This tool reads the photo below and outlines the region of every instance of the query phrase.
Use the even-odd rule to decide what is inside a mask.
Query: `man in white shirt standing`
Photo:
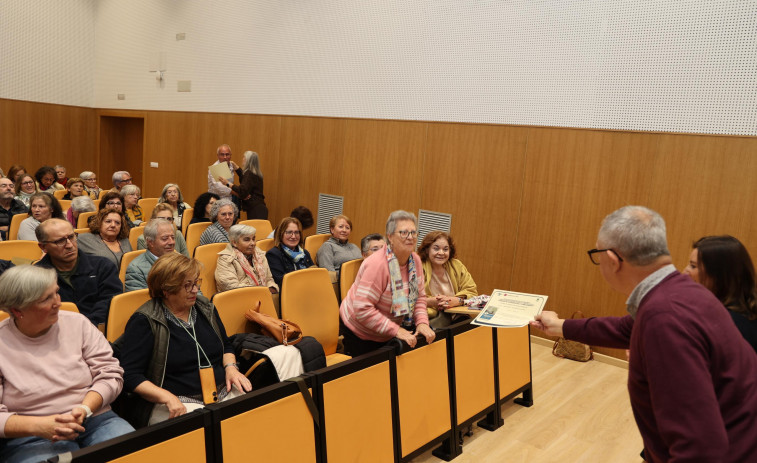
[[[223,163],[227,163],[232,174],[232,177],[226,179],[231,183],[233,183],[233,173],[238,167],[231,159],[232,153],[228,144],[222,144],[217,149],[217,154],[218,160],[212,165],[217,165]],[[221,199],[226,198],[232,198],[232,193],[231,189],[223,184],[212,176],[210,170],[208,170],[208,192],[217,194]]]

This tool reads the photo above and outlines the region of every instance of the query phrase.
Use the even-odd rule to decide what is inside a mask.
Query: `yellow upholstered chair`
[[[209,222],[202,222],[189,225],[187,231],[186,240],[187,248],[189,256],[193,256],[195,248],[199,246],[201,234],[213,223]]]
[[[111,299],[105,335],[108,341],[113,342],[121,336],[129,319],[132,315],[139,307],[150,299],[147,288],[116,295]]]
[[[217,265],[218,253],[225,249],[228,243],[213,243],[196,247],[194,254],[194,258],[203,264],[203,268],[200,275],[203,281],[200,289],[206,298],[211,299],[217,291],[215,280],[215,272]]]
[[[61,190],[57,190],[53,192],[53,195],[56,199],[60,200],[64,199],[62,198],[69,192],[65,189]]]
[[[186,238],[187,233],[187,229],[192,219],[193,213],[193,208],[188,208],[183,211],[181,226],[181,231],[182,235]]]
[[[71,200],[65,200],[61,199],[60,198],[59,203],[64,214],[65,216],[65,212],[69,209],[71,204]]]
[[[88,222],[89,218],[97,214],[97,211],[94,211],[90,212],[84,212],[80,213],[77,219],[77,228],[88,228]]]
[[[74,231],[78,234],[91,233],[91,229],[88,227],[84,227],[86,228],[76,228]]]
[[[317,253],[323,243],[327,241],[331,236],[331,234],[319,234],[315,235],[312,235],[305,238],[304,249],[309,252],[313,262],[317,264]]]
[[[37,241],[15,240],[11,241],[0,241],[0,259],[13,261],[16,265],[27,263],[31,263],[41,258],[43,253]]]
[[[124,285],[125,283],[125,275],[129,264],[137,257],[146,252],[146,248],[141,250],[136,250],[129,252],[123,254],[120,265],[119,273],[119,277]]]
[[[129,242],[133,250],[137,249],[138,240],[139,236],[143,235],[144,231],[144,227],[132,227],[129,232]]]
[[[145,222],[149,220],[152,214],[153,210],[158,202],[158,198],[143,198],[138,201],[138,205],[142,210],[143,215],[143,219]]]
[[[19,226],[22,221],[29,217],[27,214],[14,214],[11,219],[9,226],[8,234],[7,239],[10,240],[16,240],[18,235]]]
[[[68,311],[73,312],[79,313],[78,307],[77,307],[75,303],[71,302],[61,302],[61,305],[60,310]]]
[[[361,258],[342,263],[340,267],[340,277],[339,281],[340,293],[340,300],[344,299],[355,280],[359,269],[364,259]]]
[[[248,225],[254,227],[256,230],[256,239],[264,239],[272,232],[273,228],[269,220],[254,219],[241,221],[240,220],[239,224]]]
[[[216,294],[213,301],[222,321],[228,335],[250,332],[248,325],[249,323],[244,315],[248,309],[254,307],[259,300],[261,302],[260,313],[267,314],[272,316],[278,318],[274,305],[272,296],[268,287],[247,287],[235,289]]]
[[[274,241],[273,237],[268,239],[263,239],[256,241],[256,247],[257,247],[263,251],[266,252],[272,248],[274,247]]]
[[[99,202],[110,190],[106,189],[101,189],[100,193],[99,193],[97,201]]]
[[[346,355],[336,353],[339,330],[339,308],[328,271],[321,268],[309,268],[288,273],[283,277],[281,292],[281,307],[282,319],[291,320],[300,326],[304,334],[315,337],[323,346],[328,366],[351,358]]]

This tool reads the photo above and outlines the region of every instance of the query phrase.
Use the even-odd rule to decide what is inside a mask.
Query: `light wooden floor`
[[[626,385],[627,369],[595,360],[584,363],[553,357],[551,348],[532,341],[532,360],[534,405],[528,409],[510,402],[502,407],[504,425],[492,433],[474,425],[472,437],[465,437],[462,454],[452,461],[456,463],[509,462],[601,462],[638,463],[642,461],[639,455],[643,445],[631,411]],[[429,451],[411,461],[415,463],[442,462]]]

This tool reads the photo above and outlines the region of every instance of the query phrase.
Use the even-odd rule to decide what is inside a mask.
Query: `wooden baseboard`
[[[628,368],[628,362],[614,357],[601,354],[594,352],[594,359],[599,362],[623,368],[627,370]],[[531,343],[537,344],[549,347],[553,347],[554,341],[552,340],[533,335],[531,335]]]

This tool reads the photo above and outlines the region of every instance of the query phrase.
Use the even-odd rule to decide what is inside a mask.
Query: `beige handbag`
[[[582,362],[586,362],[593,359],[593,354],[590,346],[576,341],[568,340],[562,337],[560,337],[554,344],[552,352],[555,356]],[[572,318],[583,318],[583,315],[581,311],[575,311],[571,317]]]

